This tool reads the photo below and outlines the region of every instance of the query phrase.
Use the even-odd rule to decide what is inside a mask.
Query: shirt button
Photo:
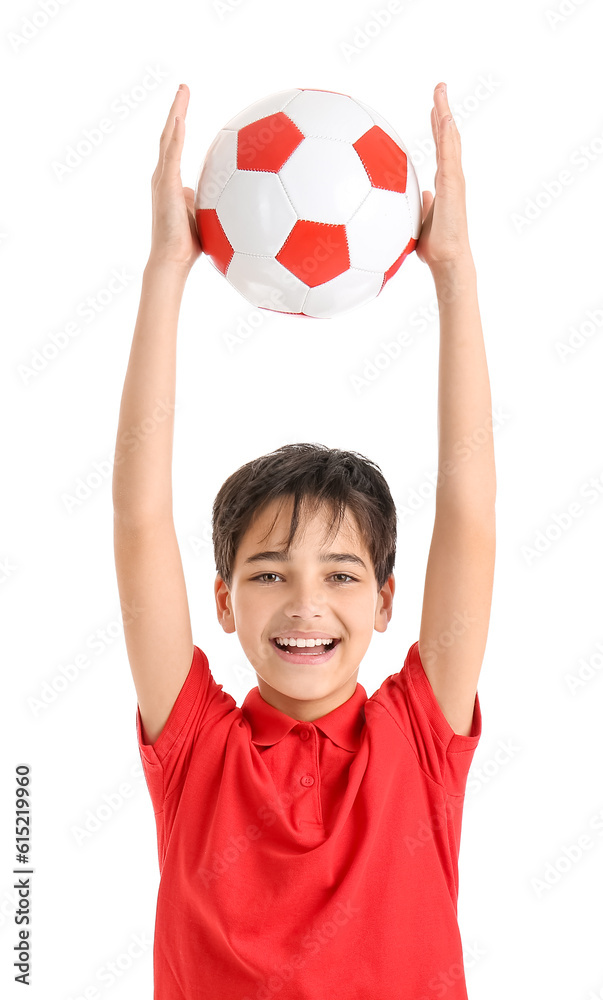
[[[301,784],[305,786],[310,786],[314,784],[314,778],[311,774],[307,774],[302,776],[300,780]]]
[[[302,728],[299,732],[300,739],[304,741],[308,739],[310,734],[308,729],[306,728]]]

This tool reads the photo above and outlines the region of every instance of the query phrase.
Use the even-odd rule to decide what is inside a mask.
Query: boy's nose
[[[312,586],[300,586],[295,593],[289,595],[284,608],[285,612],[289,617],[294,618],[309,619],[318,614],[321,614],[324,606],[322,598],[319,597]]]

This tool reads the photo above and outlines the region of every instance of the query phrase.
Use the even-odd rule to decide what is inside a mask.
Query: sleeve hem
[[[408,680],[415,690],[427,716],[429,722],[437,736],[446,748],[448,753],[461,752],[474,749],[477,745],[481,736],[482,724],[481,709],[477,692],[470,734],[466,735],[455,733],[445,716],[436,698],[435,694],[423,667],[419,652],[418,639],[410,648],[405,669],[408,669]]]
[[[193,658],[186,678],[173,705],[169,716],[160,734],[153,744],[143,743],[143,726],[139,708],[137,704],[136,720],[137,734],[140,751],[146,762],[152,765],[161,764],[165,759],[175,744],[191,711],[193,710],[198,692],[202,682],[203,673],[202,666],[209,671],[209,666],[205,653],[194,644]]]

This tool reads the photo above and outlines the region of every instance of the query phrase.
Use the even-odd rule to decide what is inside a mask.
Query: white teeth
[[[333,644],[334,640],[332,639],[307,639],[283,638],[279,637],[275,640],[278,645],[287,645],[303,647],[312,647],[316,645],[324,644],[326,646]]]

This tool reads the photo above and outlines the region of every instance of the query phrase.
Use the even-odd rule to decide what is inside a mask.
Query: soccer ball
[[[370,107],[343,94],[313,89],[293,89],[273,94],[251,105],[225,125],[211,144],[197,180],[194,207],[201,246],[214,265],[249,302],[260,308],[315,317],[332,317],[375,298],[416,246],[421,229],[422,201],[417,178],[407,149],[392,127]]]

